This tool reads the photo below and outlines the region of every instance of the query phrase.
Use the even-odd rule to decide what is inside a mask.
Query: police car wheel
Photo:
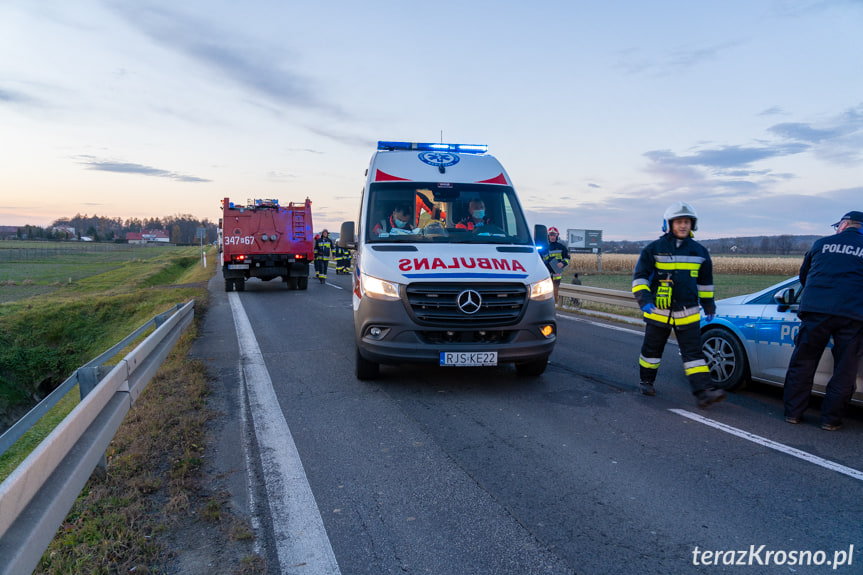
[[[743,346],[734,334],[724,328],[716,328],[705,331],[702,335],[702,349],[709,368],[712,381],[717,387],[731,391],[742,388],[749,376],[748,362]]]

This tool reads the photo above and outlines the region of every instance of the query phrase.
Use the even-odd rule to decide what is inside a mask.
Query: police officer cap
[[[859,222],[863,222],[863,212],[859,211],[850,211],[843,216],[837,223],[833,224],[834,227],[838,226],[843,220],[849,220]]]

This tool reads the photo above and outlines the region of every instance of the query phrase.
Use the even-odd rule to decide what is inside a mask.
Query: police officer
[[[557,228],[553,226],[548,228],[548,244],[549,248],[547,253],[543,254],[543,260],[549,270],[554,287],[555,302],[558,301],[559,286],[561,281],[561,273],[569,264],[569,253],[567,247],[559,241],[559,232]]]
[[[701,347],[699,302],[704,309],[708,321],[712,320],[715,313],[712,262],[707,250],[692,238],[692,232],[697,229],[697,214],[691,206],[684,202],[675,202],[665,211],[662,229],[664,235],[649,244],[642,250],[633,274],[632,291],[644,313],[645,333],[639,360],[640,382],[639,386],[642,393],[649,396],[655,395],[654,384],[664,348],[672,329],[676,335],[686,374],[699,408],[724,400],[727,394],[713,386]]]
[[[319,238],[316,239],[314,245],[315,267],[316,272],[315,277],[323,283],[327,276],[328,261],[332,253],[335,246],[334,242],[329,237],[328,230],[324,229],[321,233]]]
[[[859,360],[863,352],[863,242],[861,227],[863,212],[853,211],[847,213],[833,226],[837,233],[817,240],[805,256],[799,272],[800,281],[803,288],[798,312],[801,322],[786,376],[784,391],[785,421],[794,424],[799,423],[808,405],[815,373],[829,339],[833,338],[832,354],[834,362],[833,374],[828,383],[821,409],[821,429],[832,431],[841,428],[843,412],[855,389]]]

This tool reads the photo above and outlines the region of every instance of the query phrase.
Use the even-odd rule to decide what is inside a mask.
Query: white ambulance
[[[340,245],[358,250],[353,282],[353,302],[356,348],[356,375],[360,380],[377,377],[380,364],[435,363],[444,366],[491,366],[512,362],[521,376],[543,374],[556,340],[555,306],[552,280],[537,250],[548,243],[545,226],[535,226],[533,238],[507,172],[494,157],[486,153],[486,146],[400,142],[379,142],[368,169],[358,222],[345,222],[341,228]]]

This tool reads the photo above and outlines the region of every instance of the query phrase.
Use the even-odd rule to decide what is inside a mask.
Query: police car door
[[[781,305],[777,303],[772,303],[762,308],[762,315],[757,324],[755,348],[756,357],[752,358],[751,365],[752,377],[780,384],[784,383],[789,361],[794,348],[794,340],[799,330],[800,321],[797,315],[798,304],[786,305]],[[800,285],[798,281],[782,287],[782,289],[794,289],[795,303],[799,297]]]

